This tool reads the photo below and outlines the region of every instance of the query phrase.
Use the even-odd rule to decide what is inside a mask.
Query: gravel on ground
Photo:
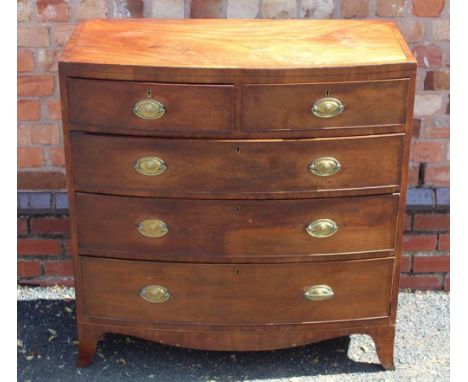
[[[173,347],[122,335],[108,334],[99,342],[97,353],[92,364],[81,370],[75,367],[77,348],[74,288],[51,287],[47,288],[18,287],[18,364],[18,382],[107,381],[117,382],[122,381],[189,382],[228,381],[296,382],[315,381],[325,382],[370,381],[375,382],[399,381],[432,382],[449,381],[449,294],[442,292],[400,292],[395,350],[396,371],[383,371],[378,362],[373,341],[367,335],[355,335],[291,349],[256,352],[224,352],[202,351]]]

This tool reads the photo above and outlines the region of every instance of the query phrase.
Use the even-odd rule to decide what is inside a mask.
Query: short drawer
[[[234,86],[227,85],[162,84],[121,81],[109,81],[72,78],[67,80],[69,99],[69,118],[72,130],[94,131],[109,133],[116,133],[120,132],[128,134],[159,135],[176,136],[180,135],[195,136],[208,136],[231,132],[233,119]]]
[[[267,85],[245,85],[242,89],[242,131],[309,130],[381,125],[399,125],[405,123],[407,98],[409,79],[404,79],[366,82],[326,83],[304,84]]]
[[[325,191],[366,191],[379,193],[395,191],[399,189],[403,134],[343,138],[321,139],[252,141],[244,140],[227,141],[115,137],[73,133],[71,138],[75,187],[80,190],[128,193],[155,196],[168,196],[181,195],[211,198],[229,195],[257,197],[261,194],[308,193],[321,194]]]
[[[84,314],[95,317],[140,321],[217,324],[238,324],[299,323],[348,320],[383,317],[388,316],[394,258],[368,260],[315,263],[280,264],[200,264],[166,263],[141,261],[137,262],[95,258],[81,257],[81,271]]]
[[[282,257],[375,251],[388,251],[394,248],[396,221],[399,197],[393,194],[368,197],[358,197],[319,199],[277,200],[199,200],[126,197],[77,193],[76,200],[79,248],[80,253],[127,258],[191,261],[223,261],[229,257],[248,259],[263,257]]]

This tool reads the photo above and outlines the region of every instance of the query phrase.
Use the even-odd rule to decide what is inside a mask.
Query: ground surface
[[[134,381],[176,382],[207,381],[261,381],[265,382],[344,381],[411,381],[432,382],[449,381],[449,295],[441,292],[400,293],[395,354],[396,371],[383,371],[379,365],[372,340],[362,334],[296,348],[269,352],[248,352],[240,353],[199,351],[166,346],[130,337],[108,334],[98,343],[98,352],[92,364],[84,369],[74,368],[77,352],[74,302],[72,289],[49,288],[45,289],[18,288],[18,382],[95,381],[104,382]]]

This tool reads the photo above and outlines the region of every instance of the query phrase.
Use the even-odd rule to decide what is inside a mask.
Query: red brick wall
[[[448,272],[446,243],[448,235],[447,217],[430,214],[436,212],[436,193],[439,188],[449,186],[449,76],[450,70],[449,41],[449,0],[210,0],[17,0],[18,20],[18,191],[57,191],[65,189],[65,173],[57,73],[57,58],[78,21],[90,18],[152,17],[157,18],[382,18],[396,20],[419,62],[415,108],[414,139],[411,152],[410,175],[410,186],[419,190],[432,190],[434,197],[434,210],[424,209],[429,215],[419,215],[410,210],[411,226],[405,245],[412,254],[405,264],[414,273],[402,277],[402,286],[441,288],[448,277],[443,276]],[[19,273],[21,277],[59,273],[59,269],[70,269],[68,263],[48,263],[49,255],[57,262],[66,260],[64,233],[43,233],[32,230],[36,218],[34,210],[31,215],[20,215],[29,222],[19,241]],[[60,254],[39,253],[22,255],[36,245],[38,250],[57,251],[57,240],[60,244]]]

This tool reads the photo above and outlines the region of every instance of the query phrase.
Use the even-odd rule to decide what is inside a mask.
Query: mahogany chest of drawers
[[[201,349],[238,351],[286,348],[355,333],[372,335],[382,366],[392,368],[400,257],[416,69],[416,63],[395,24],[381,21],[301,20],[94,20],[79,24],[59,62],[61,96],[71,218],[79,342],[79,366],[90,363],[101,335],[107,332],[122,333],[171,345]]]

